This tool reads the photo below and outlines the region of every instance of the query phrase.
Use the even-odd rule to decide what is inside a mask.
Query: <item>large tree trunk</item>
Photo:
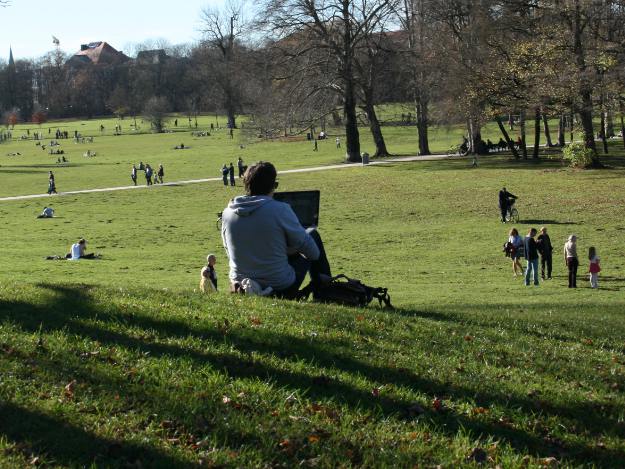
[[[419,155],[430,155],[431,153],[429,148],[428,129],[429,122],[428,109],[428,104],[427,99],[425,99],[419,90],[417,93],[417,98],[415,102],[415,108],[416,114],[419,145]]]
[[[390,156],[387,150],[384,138],[382,133],[380,124],[376,114],[374,104],[369,103],[363,107],[366,113],[369,123],[370,129],[376,148],[375,157],[385,157]]]
[[[607,138],[611,138],[615,137],[614,124],[614,116],[612,111],[608,110],[605,114],[606,123],[605,126],[605,131]]]
[[[480,145],[481,139],[481,128],[476,119],[470,118],[468,121],[469,145],[469,152],[472,154],[477,154]]]
[[[566,144],[565,139],[565,122],[564,115],[562,114],[559,119],[558,128],[558,145],[563,148]]]
[[[344,99],[344,108],[345,124],[347,161],[352,162],[361,162],[359,134],[353,85],[350,80],[345,86]]]
[[[343,35],[342,48],[342,76],[344,84],[343,95],[343,102],[345,122],[346,138],[346,159],[350,162],[361,162],[358,122],[357,121],[353,66],[353,55],[351,31],[352,31],[350,10],[351,2],[344,1],[342,9]]]
[[[533,151],[533,158],[538,160],[539,156],[540,137],[541,131],[540,127],[541,125],[541,112],[539,107],[535,107],[535,121],[534,129],[535,135]]]
[[[606,124],[605,119],[605,113],[601,111],[600,130],[600,134],[599,134],[602,141],[604,153],[608,155],[608,147],[605,129]]]
[[[523,159],[527,159],[528,158],[526,142],[526,130],[525,111],[521,111],[520,114],[520,127],[521,145],[521,149],[523,157]]]
[[[552,147],[553,145],[550,134],[550,131],[547,114],[543,112],[542,113],[543,124],[546,141],[547,147]]]
[[[578,111],[582,125],[584,141],[586,147],[592,150],[593,154],[592,159],[592,166],[596,167],[600,166],[596,149],[596,145],[594,137],[594,130],[592,118],[592,110],[593,108],[591,92],[589,90],[585,90],[581,93],[582,97],[582,108]]]
[[[623,145],[625,149],[625,120],[622,113],[621,114],[620,118],[621,132],[621,136],[623,141]]]
[[[519,155],[514,145],[514,143],[510,138],[499,116],[497,116],[496,121],[505,141],[506,141],[508,147],[516,159],[519,159]]]

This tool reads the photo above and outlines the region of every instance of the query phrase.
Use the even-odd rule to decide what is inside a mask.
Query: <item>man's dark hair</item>
[[[244,175],[244,184],[247,195],[267,195],[274,191],[277,173],[275,168],[272,163],[260,161],[247,169]]]

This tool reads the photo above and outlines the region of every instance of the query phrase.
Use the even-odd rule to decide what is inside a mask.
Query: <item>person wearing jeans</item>
[[[568,239],[564,246],[564,255],[565,263],[568,268],[568,288],[576,288],[576,283],[577,271],[579,264],[576,248],[576,243],[577,239],[576,235],[571,235]]]
[[[530,286],[530,279],[533,272],[533,277],[534,285],[539,285],[538,276],[538,254],[537,245],[534,238],[538,232],[535,228],[531,228],[524,240],[525,256],[527,263],[525,274],[525,285]]]

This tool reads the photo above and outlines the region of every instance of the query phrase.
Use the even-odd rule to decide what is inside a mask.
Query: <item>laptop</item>
[[[306,191],[279,192],[273,193],[273,198],[278,201],[288,203],[291,207],[304,228],[314,227],[318,226],[320,201],[320,190],[310,190]]]

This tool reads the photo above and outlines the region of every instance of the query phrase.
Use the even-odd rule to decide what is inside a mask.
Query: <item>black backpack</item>
[[[353,306],[362,307],[367,306],[375,297],[379,302],[380,306],[393,309],[387,288],[376,287],[372,287],[365,285],[359,280],[350,278],[342,274],[331,278],[330,280],[315,288],[310,284],[299,292],[299,299],[304,300],[308,298],[312,292],[314,301],[326,303],[334,303],[347,306]]]

